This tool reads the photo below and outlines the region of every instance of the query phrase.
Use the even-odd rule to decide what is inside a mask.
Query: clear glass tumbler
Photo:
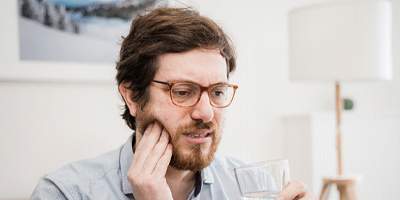
[[[290,181],[289,165],[287,159],[281,159],[277,160],[273,160],[250,164],[238,167],[234,169],[238,185],[240,189],[241,195],[243,200],[270,200],[276,198],[279,193],[288,185]]]

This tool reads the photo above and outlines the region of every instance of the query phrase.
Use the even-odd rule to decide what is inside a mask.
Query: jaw
[[[209,165],[214,158],[214,154],[216,150],[217,144],[213,141],[208,143],[198,144],[191,144],[180,138],[173,146],[173,153],[170,164],[173,167],[178,170],[187,171],[185,170],[194,171],[200,171]]]
[[[210,145],[200,144],[194,144],[189,147],[186,146],[184,149],[181,149],[181,152],[183,156],[188,157],[193,156],[191,155],[201,156],[203,157],[208,155],[210,152]]]

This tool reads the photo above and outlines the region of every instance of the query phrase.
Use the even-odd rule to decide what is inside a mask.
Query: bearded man
[[[32,195],[32,199],[131,199],[142,200],[233,199],[240,199],[239,189],[235,179],[233,168],[245,164],[244,162],[231,158],[215,154],[222,135],[224,109],[232,102],[237,86],[229,83],[229,78],[236,66],[234,50],[230,40],[218,25],[211,20],[188,8],[157,8],[144,15],[136,17],[132,24],[130,32],[124,39],[121,47],[120,58],[117,64],[117,79],[119,91],[125,102],[123,118],[134,133],[123,146],[116,150],[93,159],[75,162],[60,169],[41,180]],[[298,181],[292,181],[278,197],[285,199],[316,199],[305,185]]]

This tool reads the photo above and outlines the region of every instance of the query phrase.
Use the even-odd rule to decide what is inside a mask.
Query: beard
[[[179,170],[200,171],[206,167],[213,161],[214,155],[217,150],[221,137],[220,133],[217,129],[215,124],[212,122],[205,123],[197,121],[193,124],[179,126],[177,131],[171,138],[170,142],[173,147],[173,152],[170,164],[173,167]],[[189,146],[190,150],[190,155],[184,155],[182,145],[177,141],[181,140],[183,133],[188,133],[186,132],[195,130],[199,130],[203,129],[213,130],[211,143],[209,147],[208,152],[206,152],[208,144],[203,143],[197,144],[192,144]],[[187,145],[187,143],[184,144]]]
[[[205,123],[200,120],[187,124],[179,125],[175,133],[173,133],[167,130],[170,136],[170,142],[172,146],[173,151],[170,163],[169,165],[179,170],[200,171],[209,165],[212,161],[216,152],[221,139],[221,135],[220,131],[217,126],[214,122],[209,122]],[[195,130],[205,130],[203,129],[213,130],[211,135],[212,139],[210,145],[203,143],[197,144],[179,143],[182,139],[183,134]],[[139,108],[138,107],[136,118],[136,134],[143,134],[147,127],[153,122],[158,121],[166,129],[163,123],[157,119],[151,111],[147,113]],[[184,154],[184,146],[190,151],[189,155]],[[208,146],[208,153],[207,151]]]

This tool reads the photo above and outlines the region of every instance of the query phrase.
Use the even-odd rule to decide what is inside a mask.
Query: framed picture
[[[127,35],[132,21],[138,13],[144,12],[146,8],[157,6],[168,6],[168,0],[45,0],[18,0],[2,2],[3,19],[11,19],[3,21],[5,29],[10,31],[5,34],[4,44],[12,48],[0,47],[1,51],[6,52],[10,55],[4,58],[3,64],[0,68],[0,79],[18,81],[58,81],[113,82],[116,73],[115,64],[118,60],[120,45],[122,41],[122,37]]]

